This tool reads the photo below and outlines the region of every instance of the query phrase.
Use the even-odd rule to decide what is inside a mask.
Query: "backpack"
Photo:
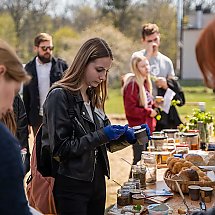
[[[46,215],[53,215],[57,214],[55,206],[53,192],[54,180],[53,168],[56,173],[58,166],[57,161],[52,158],[49,145],[45,145],[45,150],[43,150],[46,153],[41,153],[41,152],[43,148],[41,139],[42,137],[42,131],[43,123],[39,128],[35,138],[32,152],[31,161],[31,174],[27,180],[27,186],[26,190],[28,199],[30,205],[37,210]],[[64,89],[69,103],[69,116],[72,120],[74,114],[72,102],[69,98],[69,91]]]

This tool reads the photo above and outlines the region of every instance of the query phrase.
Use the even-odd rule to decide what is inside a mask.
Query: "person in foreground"
[[[215,29],[214,27],[215,23],[215,19],[213,19],[206,27],[202,32],[196,43],[196,57],[201,71],[203,75],[206,86],[210,88],[215,89],[215,60],[214,62],[215,56],[215,48],[214,50],[215,44]],[[194,212],[193,215],[211,215],[215,214],[215,207],[213,207],[204,212]]]
[[[213,19],[206,27],[202,32],[200,36],[197,41],[195,49],[197,62],[203,75],[206,86],[214,90],[215,90],[215,42],[215,27],[214,29],[215,23],[215,19]]]
[[[24,190],[23,181],[24,177],[24,173],[22,163],[21,155],[20,146],[18,142],[8,129],[0,122],[0,186],[0,198],[1,202],[0,207],[0,214],[15,215],[30,215],[29,209]],[[10,46],[4,41],[0,40],[0,119],[9,111],[13,111],[13,104],[15,95],[19,92],[22,82],[27,82],[30,78],[24,70],[20,60]]]
[[[133,127],[144,123],[149,126],[151,132],[155,131],[156,121],[155,117],[157,113],[154,109],[154,103],[152,93],[152,84],[150,78],[150,66],[148,61],[145,56],[140,56],[132,58],[131,63],[131,67],[132,73],[128,73],[125,75],[123,87],[123,94],[124,106],[126,117],[128,121],[129,126]],[[144,150],[144,146],[137,143],[132,146],[133,148],[133,164],[137,164],[138,161],[140,161],[142,152]]]
[[[66,72],[64,77],[53,85],[44,104],[44,114],[42,132],[43,132],[42,141],[42,150],[45,150],[46,143],[49,142],[53,159],[53,164],[58,162],[58,167],[54,165],[56,171],[54,187],[53,191],[58,214],[63,215],[104,215],[106,194],[105,175],[109,178],[110,174],[109,163],[107,153],[107,149],[111,152],[124,148],[130,144],[136,142],[132,128],[128,128],[128,126],[112,125],[104,112],[104,106],[107,90],[107,75],[112,64],[113,56],[110,48],[106,42],[100,38],[91,38],[82,45],[76,55],[70,67]]]

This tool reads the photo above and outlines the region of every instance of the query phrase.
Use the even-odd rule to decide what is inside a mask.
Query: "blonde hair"
[[[201,71],[204,77],[205,84],[210,88],[215,89],[215,20],[214,18],[202,32],[196,44],[196,49],[195,49],[197,61],[199,65]]]
[[[23,82],[28,82],[30,79],[30,77],[24,69],[22,64],[20,60],[13,49],[4,41],[2,40],[0,40],[0,65],[4,65],[6,68],[5,78],[9,80],[11,79],[20,83]]]
[[[144,107],[148,107],[147,98],[145,86],[151,95],[152,93],[152,85],[149,72],[145,80],[144,79],[141,74],[138,68],[138,63],[144,60],[146,60],[148,59],[144,56],[138,56],[140,57],[136,57],[132,58],[131,63],[131,70],[134,75],[135,76],[131,76],[131,74],[127,79],[124,85],[125,85],[124,88],[131,82],[136,82],[139,88],[139,105]]]
[[[110,48],[106,42],[103,39],[99,38],[92,38],[88,40],[80,47],[80,48],[75,57],[71,65],[67,71],[65,73],[64,77],[59,81],[54,84],[52,88],[59,86],[67,89],[73,92],[76,92],[81,89],[81,85],[82,81],[84,78],[86,70],[87,65],[91,62],[92,62],[98,58],[106,57],[110,57],[113,61],[113,57],[112,52]],[[104,81],[95,88],[88,89],[92,92],[90,92],[91,96],[91,101],[94,106],[104,109],[104,105],[107,95],[107,73],[106,76],[106,80]]]

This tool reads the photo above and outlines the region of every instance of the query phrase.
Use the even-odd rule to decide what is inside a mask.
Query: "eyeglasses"
[[[54,46],[39,46],[43,51],[47,51],[49,48],[50,51],[54,50]]]
[[[155,42],[159,39],[156,37],[155,39],[151,40],[147,40],[147,43]]]

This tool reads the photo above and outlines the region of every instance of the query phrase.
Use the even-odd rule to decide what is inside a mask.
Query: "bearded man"
[[[35,136],[38,129],[42,122],[43,113],[43,109],[42,107],[50,87],[53,83],[61,79],[64,72],[68,67],[67,63],[63,60],[58,58],[53,57],[52,53],[54,48],[52,38],[52,36],[46,33],[40,33],[35,37],[34,42],[34,50],[37,55],[31,61],[26,64],[25,68],[29,75],[32,76],[31,82],[23,88],[23,100],[25,105],[28,121],[29,126],[32,126],[33,132]]]

